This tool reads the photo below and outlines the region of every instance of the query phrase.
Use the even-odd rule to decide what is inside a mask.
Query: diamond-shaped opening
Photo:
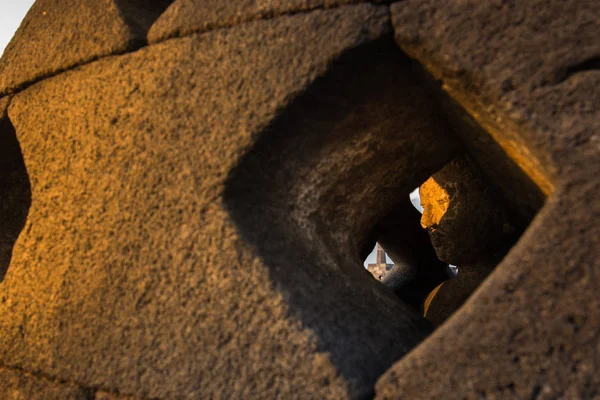
[[[459,122],[465,113],[459,107],[452,111],[444,102],[442,92],[436,84],[432,85],[392,43],[384,40],[353,50],[339,58],[328,73],[292,102],[265,131],[230,177],[225,196],[226,205],[239,230],[268,267],[273,281],[284,293],[291,311],[316,333],[322,346],[343,375],[353,382],[372,382],[392,360],[398,360],[430,331],[409,328],[423,312],[425,300],[441,283],[449,281],[454,275],[448,265],[451,260],[441,260],[427,230],[422,227],[422,216],[409,201],[409,193],[453,160],[466,158],[481,177],[484,186],[506,202],[507,213],[517,215],[511,242],[493,259],[498,262],[544,201],[544,196],[514,188],[534,188],[519,167],[495,145],[484,131],[460,132],[464,128],[449,117],[453,112]],[[378,241],[398,265],[407,266],[392,276],[399,282],[377,281],[362,265]],[[381,283],[394,289],[396,303],[389,302],[392,291],[383,287]],[[492,161],[493,168],[479,160],[481,155]],[[355,351],[359,342],[372,352]],[[419,332],[417,341],[412,335]]]
[[[351,393],[363,393],[394,362],[429,334],[431,328],[419,314],[370,277],[361,264],[374,245],[373,225],[393,210],[400,198],[407,198],[408,192],[451,159],[456,152],[455,139],[433,104],[430,90],[413,75],[410,62],[397,48],[390,37],[351,50],[337,59],[328,72],[295,98],[261,134],[257,142],[230,175],[224,201],[241,234],[268,268],[272,283],[282,291],[291,313],[316,334],[320,349],[327,353],[340,372],[351,384]],[[408,204],[417,215],[415,223],[418,228],[419,214]]]

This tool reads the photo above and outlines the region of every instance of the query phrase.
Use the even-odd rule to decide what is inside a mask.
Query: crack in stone
[[[112,396],[116,399],[123,397],[126,398],[134,398],[137,400],[157,400],[157,398],[142,397],[138,395],[121,393],[108,389],[100,387],[80,385],[78,383],[62,379],[40,372],[35,372],[29,371],[21,367],[4,365],[5,364],[0,363],[0,370],[4,369],[17,374],[22,375],[58,386],[63,386],[83,390],[86,400],[93,400],[97,399],[97,393],[103,393]]]
[[[258,18],[252,18],[234,23],[211,27],[204,29],[195,30],[181,35],[174,34],[174,36],[169,36],[149,44],[147,40],[143,41],[132,41],[131,47],[124,51],[94,57],[86,61],[74,64],[69,66],[24,82],[12,88],[8,88],[4,93],[0,93],[0,99],[4,97],[15,95],[42,81],[93,63],[107,58],[120,56],[133,53],[142,49],[163,43],[169,40],[173,40],[215,31],[229,29],[246,24],[261,21],[267,21],[276,19],[282,17],[308,13],[319,10],[332,10],[347,6],[351,6],[361,4],[371,4],[383,6],[396,2],[395,0],[384,0],[378,3],[371,1],[363,1],[355,3],[345,4],[329,7],[319,6],[307,9],[280,13],[272,13],[272,15],[259,16]]]
[[[233,22],[221,24],[218,22],[210,24],[203,28],[193,29],[188,32],[183,33],[176,31],[170,33],[161,38],[151,44],[157,44],[170,39],[180,38],[214,31],[222,29],[228,29],[249,23],[260,21],[267,21],[283,17],[309,13],[314,11],[323,10],[332,10],[348,6],[356,6],[362,4],[370,4],[383,7],[388,4],[388,11],[390,3],[399,2],[395,0],[366,1],[364,0],[354,0],[354,2],[343,4],[339,4],[332,6],[316,5],[312,7],[309,6],[304,8],[300,7],[294,10],[284,11],[272,11],[260,13],[254,15],[250,15],[240,20]]]
[[[579,63],[569,66],[561,72],[560,76],[554,84],[557,85],[569,79],[573,76],[580,73],[591,71],[600,71],[600,56],[596,56],[587,59]]]

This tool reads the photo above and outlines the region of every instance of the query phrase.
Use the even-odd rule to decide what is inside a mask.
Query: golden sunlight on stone
[[[424,209],[421,220],[421,226],[425,228],[437,226],[440,222],[448,209],[450,201],[450,197],[446,191],[438,184],[432,176],[420,186],[421,205]]]

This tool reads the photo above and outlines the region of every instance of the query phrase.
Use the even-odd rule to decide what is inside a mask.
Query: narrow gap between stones
[[[156,44],[168,40],[173,39],[210,32],[215,30],[232,28],[241,25],[258,21],[269,20],[293,15],[309,13],[314,11],[335,9],[341,7],[362,4],[372,4],[378,6],[388,6],[399,0],[353,0],[347,3],[323,5],[324,4],[298,4],[295,9],[284,11],[271,10],[269,11],[261,11],[254,14],[249,13],[234,22],[206,22],[202,28],[197,28],[182,32],[177,30],[155,37],[156,41],[151,44]]]
[[[44,74],[33,79],[23,82],[16,86],[3,91],[0,95],[15,95],[25,90],[34,84],[61,74],[68,71],[90,64],[108,57],[122,56],[139,50],[148,46],[147,33],[152,25],[168,7],[175,0],[115,0],[115,4],[120,12],[123,19],[132,31],[132,39],[124,51],[93,57],[87,60],[58,69],[50,73]]]
[[[123,56],[137,51],[150,46],[157,45],[169,40],[174,40],[189,36],[210,32],[215,30],[228,29],[241,25],[257,21],[273,19],[298,14],[307,13],[321,9],[326,9],[324,7],[317,7],[267,16],[261,16],[254,19],[250,19],[232,24],[218,25],[209,27],[205,29],[195,30],[187,32],[183,35],[179,34],[172,36],[168,36],[150,44],[147,39],[147,34],[150,29],[152,24],[158,19],[175,0],[156,0],[157,4],[152,6],[140,16],[135,17],[135,11],[145,7],[143,0],[115,0],[119,5],[118,6],[124,18],[131,28],[141,37],[134,41],[126,51],[113,53],[92,58],[84,62],[74,64],[67,67],[22,83],[10,89],[0,93],[0,96],[15,95],[25,90],[35,84],[63,73],[74,69],[79,68],[106,58],[111,57]],[[392,4],[396,0],[383,0],[380,2],[368,2],[377,5],[381,5]],[[336,6],[327,8],[328,9],[334,9],[342,6]]]
[[[596,70],[600,70],[600,57],[593,57],[575,65],[570,66],[565,70],[561,77],[557,80],[556,84],[562,83],[574,75],[583,72]]]
[[[115,4],[121,13],[125,22],[137,34],[133,36],[140,37],[138,47],[142,47],[148,44],[146,37],[152,25],[165,11],[175,0],[115,0]]]
[[[132,43],[132,47],[139,48],[146,46],[148,42],[146,38],[151,26],[165,11],[175,0],[115,0],[115,4],[121,13],[124,20],[131,28],[135,34],[133,36],[138,38],[136,43]]]
[[[251,244],[270,271],[271,279],[286,295],[291,312],[319,338],[319,350],[327,352],[356,395],[368,397],[376,378],[457,310],[514,245],[544,201],[527,177],[477,123],[467,120],[466,112],[443,92],[440,82],[436,82],[392,43],[382,41],[353,50],[339,59],[331,70],[283,111],[229,177],[225,197],[226,206],[246,242]],[[397,264],[379,283],[361,265],[377,241]],[[419,186],[425,210],[423,216],[410,204],[409,193]],[[418,328],[419,338],[401,332],[426,316],[430,328]],[[372,355],[357,350],[363,337],[370,335]],[[448,264],[459,266],[455,278]],[[335,324],[327,312],[336,309]],[[395,303],[388,303],[387,293],[395,297]],[[346,318],[360,314],[363,319]],[[304,280],[311,276],[311,285]]]

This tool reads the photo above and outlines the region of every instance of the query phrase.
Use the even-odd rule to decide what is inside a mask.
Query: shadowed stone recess
[[[54,382],[25,373],[22,371],[7,369],[0,366],[0,397],[4,400],[84,400],[94,399],[93,393],[89,390]]]
[[[8,117],[7,111],[10,101],[10,97],[0,98],[0,282],[3,280],[10,264],[14,244],[24,226],[31,200],[31,191],[28,177],[14,127]]]
[[[210,0],[176,0],[155,23],[148,33],[148,42],[153,43],[162,41],[172,37],[186,36],[195,32],[202,32],[225,27],[229,27],[254,20],[272,18],[282,14],[291,13],[305,12],[320,8],[331,8],[339,6],[364,2],[377,3],[391,2],[387,0],[375,0],[371,1],[363,0],[238,0],[232,1]]]
[[[572,136],[560,134],[565,123],[575,124],[573,112],[591,117],[597,110],[590,102],[596,89],[590,82],[591,92],[574,93],[566,89],[579,81],[591,79],[600,72],[592,61],[600,56],[599,26],[600,10],[593,2],[573,0],[549,5],[546,0],[519,2],[515,0],[486,2],[446,0],[435,2],[410,0],[391,5],[397,43],[405,52],[423,64],[432,75],[443,83],[443,88],[465,108],[475,124],[481,124],[507,153],[547,195],[552,192],[553,182],[561,169],[570,168],[572,157],[577,158]],[[576,136],[580,144],[590,140],[594,131],[580,126]],[[554,93],[553,101],[548,101],[549,93]],[[581,106],[573,111],[574,102]]]
[[[378,236],[377,240],[396,265],[382,278],[382,283],[393,290],[398,297],[409,304],[419,311],[423,302],[428,294],[438,285],[451,277],[452,273],[446,264],[438,259],[426,230],[421,227],[420,222],[421,215],[412,205],[406,195],[392,212],[382,219],[375,229]]]
[[[423,306],[423,314],[425,318],[433,323],[436,327],[441,325],[455,312],[460,308],[469,297],[494,269],[495,265],[486,260],[486,262],[473,262],[467,265],[458,267],[458,274],[454,277],[446,281],[429,294]]]
[[[516,241],[522,232],[516,229],[521,223],[495,193],[468,157],[461,156],[454,159],[420,186],[420,200],[424,210],[420,223],[427,231],[438,258],[458,267],[458,275],[446,282],[429,295],[424,308],[424,316],[437,326],[441,325],[452,313],[456,311],[490,273]]]
[[[145,39],[150,28],[156,20],[174,0],[113,0],[115,4],[119,9],[124,20],[132,29],[135,36],[141,38],[144,43],[147,41]]]
[[[5,50],[0,62],[0,95],[16,91],[36,81],[74,67],[108,55],[119,54],[139,48],[146,43],[146,33],[152,23],[170,2],[169,0],[149,0],[144,2],[132,0],[82,0],[74,1],[52,0],[36,0]]]
[[[438,258],[450,264],[461,266],[481,258],[500,247],[516,229],[510,222],[507,208],[498,200],[497,196],[467,157],[462,156],[453,160],[421,185],[419,190],[421,204],[424,210],[421,220],[422,227],[427,230]]]
[[[453,100],[464,108],[470,125],[478,125],[479,135],[491,137],[548,198],[521,238],[488,278],[449,320],[417,348],[380,378],[376,387],[378,398],[488,398],[595,398],[600,392],[597,352],[591,350],[600,347],[600,286],[597,272],[600,267],[600,218],[599,147],[600,117],[596,99],[600,98],[600,73],[587,60],[597,57],[600,9],[591,2],[572,1],[557,3],[542,1],[519,2],[437,1],[408,1],[391,6],[399,46],[425,66]],[[475,154],[474,158],[479,161],[484,154]]]
[[[391,41],[386,40],[351,52],[337,60],[330,72],[298,98],[268,127],[261,138],[231,175],[225,195],[226,204],[247,242],[253,244],[271,271],[271,279],[288,293],[290,306],[298,310],[304,323],[315,331],[341,374],[354,380],[376,378],[381,364],[403,355],[394,346],[407,349],[407,343],[414,343],[413,334],[416,312],[399,302],[397,306],[386,297],[390,294],[362,268],[361,250],[372,227],[398,203],[407,199],[412,187],[454,155],[453,138],[430,101],[426,86],[416,80],[412,72],[410,61],[399,53]],[[370,346],[379,349],[366,358],[356,350],[362,348],[362,334],[374,339]],[[358,316],[370,327],[355,336],[354,318]],[[311,285],[299,285],[304,276],[312,278]],[[333,316],[323,316],[321,308],[333,310]],[[378,297],[371,297],[366,290],[377,290]],[[396,337],[377,334],[396,331]],[[333,318],[334,324],[326,323],[327,318]],[[388,339],[396,344],[389,348]]]
[[[370,396],[377,377],[430,332],[430,325],[365,272],[357,256],[366,232],[393,207],[395,201],[453,157],[451,137],[429,103],[429,93],[410,76],[410,62],[399,54],[392,41],[387,7],[356,5],[257,22],[157,44],[123,56],[107,58],[39,82],[13,97],[8,113],[16,131],[31,179],[33,201],[25,229],[16,244],[9,273],[0,285],[0,358],[5,364],[116,393],[158,398],[338,398]],[[396,158],[392,166],[405,171],[422,162],[422,172],[402,175],[379,165],[380,146],[386,145]],[[378,194],[385,202],[363,214],[356,212]],[[381,185],[367,184],[374,170]],[[364,183],[364,193],[353,190]]]

